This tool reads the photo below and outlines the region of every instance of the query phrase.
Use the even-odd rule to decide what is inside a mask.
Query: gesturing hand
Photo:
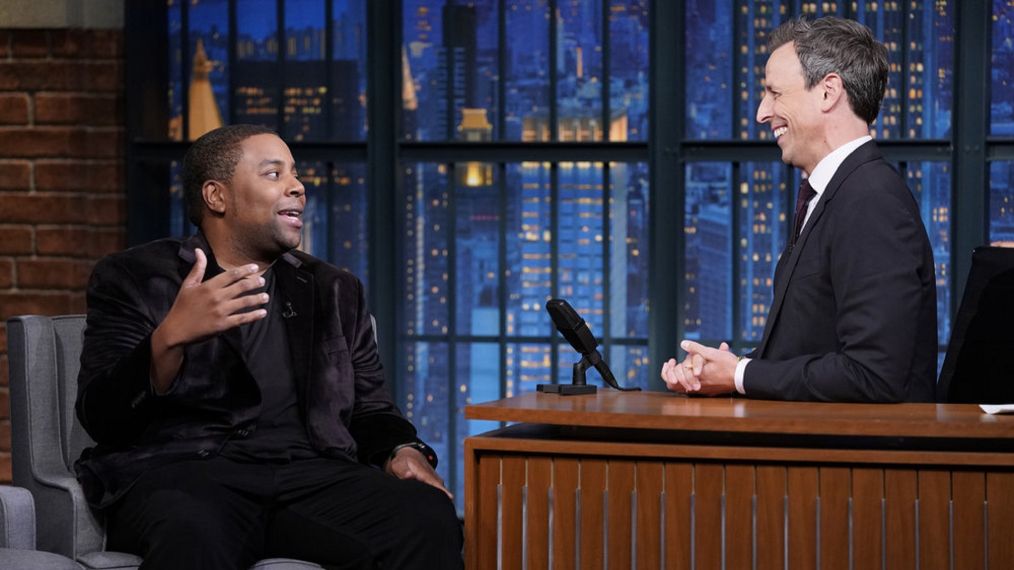
[[[264,293],[247,295],[248,292],[264,285],[264,279],[257,275],[258,267],[252,264],[230,269],[206,281],[202,281],[207,267],[207,257],[202,250],[195,249],[195,264],[184,280],[173,304],[164,320],[153,332],[151,341],[152,357],[151,375],[153,384],[158,393],[166,391],[182,363],[184,346],[204,339],[237,326],[264,318],[268,312],[263,308],[248,310],[268,302],[268,295]]]
[[[446,488],[443,481],[419,450],[410,447],[406,447],[398,450],[395,456],[388,461],[384,471],[401,479],[415,479],[432,486],[444,492],[453,501],[453,496]]]

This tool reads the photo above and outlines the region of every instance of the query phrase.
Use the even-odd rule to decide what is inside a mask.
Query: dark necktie
[[[808,180],[804,179],[801,184],[798,192],[794,220],[794,231],[790,247],[790,251],[795,244],[800,234],[806,215],[808,203],[816,194],[816,192],[809,183]]]

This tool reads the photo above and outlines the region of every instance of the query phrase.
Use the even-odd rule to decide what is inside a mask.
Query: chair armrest
[[[35,512],[33,499],[31,493],[25,489],[0,484],[0,548],[6,548],[26,550],[34,550],[36,539]]]
[[[88,505],[79,482],[74,477],[54,475],[47,477],[36,477],[33,490],[36,503],[36,511],[43,516],[44,523],[38,526],[37,546],[41,549],[59,553],[74,559],[88,552],[100,551],[105,548],[104,528]]]

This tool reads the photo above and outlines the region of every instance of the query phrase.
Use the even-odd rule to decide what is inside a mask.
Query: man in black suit
[[[361,283],[351,274],[298,251],[306,196],[287,145],[262,126],[238,125],[216,129],[194,142],[183,161],[183,177],[189,217],[202,231],[192,238],[159,240],[105,258],[96,266],[88,290],[88,310],[77,402],[78,418],[98,445],[85,451],[75,467],[90,502],[106,516],[109,549],[138,553],[144,558],[143,568],[246,569],[259,558],[288,557],[317,562],[331,568],[461,568],[461,530],[451,498],[435,469],[436,457],[394,405],[387,393]]]
[[[737,393],[765,399],[871,402],[934,401],[937,344],[934,260],[917,204],[900,176],[882,157],[868,130],[878,113],[888,78],[887,52],[865,25],[831,16],[813,21],[795,20],[782,25],[771,34],[765,81],[765,94],[757,113],[757,122],[769,124],[785,162],[801,169],[806,177],[798,200],[793,233],[776,267],[773,300],[760,346],[745,358],[737,358],[724,343],[717,349],[684,339],[680,346],[689,353],[683,363],[670,358],[660,374],[671,391],[706,394]]]

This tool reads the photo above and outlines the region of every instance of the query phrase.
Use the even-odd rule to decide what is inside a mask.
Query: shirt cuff
[[[744,382],[745,371],[746,365],[752,360],[744,357],[738,361],[734,375],[734,381],[737,392],[742,395],[745,395]]]

